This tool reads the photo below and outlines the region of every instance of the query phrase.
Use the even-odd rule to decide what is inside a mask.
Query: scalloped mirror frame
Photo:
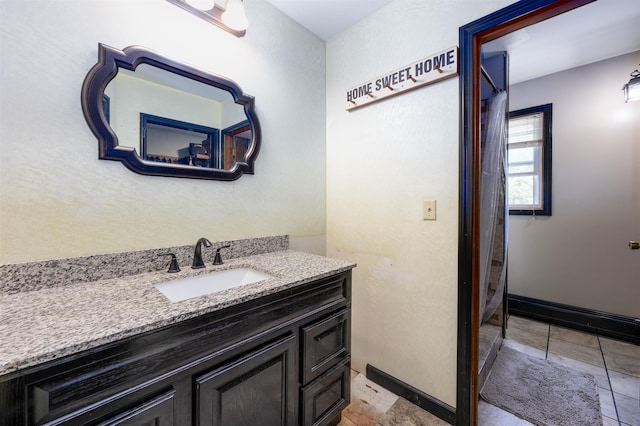
[[[130,46],[121,50],[99,43],[99,60],[90,70],[83,83],[81,96],[83,113],[90,128],[99,141],[99,159],[120,161],[129,169],[139,174],[148,175],[229,181],[235,180],[244,174],[254,174],[254,163],[260,149],[261,139],[260,127],[255,111],[255,100],[252,96],[245,94],[235,82],[226,78],[177,62],[149,49],[139,46]],[[136,67],[143,63],[229,92],[237,103],[243,107],[251,127],[252,137],[249,147],[242,161],[238,160],[233,168],[229,170],[217,169],[175,164],[158,163],[142,160],[134,148],[120,145],[117,136],[107,121],[102,101],[105,90],[110,81],[116,77],[119,68],[135,71]]]

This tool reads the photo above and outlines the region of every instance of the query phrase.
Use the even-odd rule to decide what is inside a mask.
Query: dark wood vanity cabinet
[[[348,405],[350,397],[350,321],[351,271],[336,275],[129,338],[0,377],[0,425],[192,425],[253,426],[334,425],[339,423],[342,410]]]

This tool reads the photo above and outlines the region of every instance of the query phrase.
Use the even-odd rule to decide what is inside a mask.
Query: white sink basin
[[[158,284],[154,286],[167,297],[172,302],[176,302],[225,290],[243,285],[250,284],[265,280],[272,277],[268,274],[249,268],[235,268],[192,277],[185,278]]]

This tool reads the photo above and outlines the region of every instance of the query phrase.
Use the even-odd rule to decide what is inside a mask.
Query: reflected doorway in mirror
[[[87,123],[98,139],[100,159],[120,161],[131,170],[139,174],[217,180],[234,180],[245,174],[254,174],[254,164],[260,149],[261,139],[260,125],[255,113],[255,98],[244,93],[236,83],[228,79],[170,59],[141,46],[129,46],[122,51],[99,43],[99,62],[87,73],[82,90],[82,106]],[[161,148],[149,140],[149,131],[156,132],[162,128],[165,133],[171,127],[170,132],[186,131],[190,136],[182,135],[183,141],[171,148]],[[143,123],[142,115],[160,118],[160,123],[153,123],[156,127]],[[226,146],[227,133],[232,135],[232,145]],[[241,128],[245,130],[231,134]],[[103,102],[108,97],[108,103]]]

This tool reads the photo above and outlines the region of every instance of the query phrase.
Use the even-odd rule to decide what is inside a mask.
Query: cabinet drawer
[[[346,358],[339,364],[331,370],[308,385],[301,389],[302,411],[302,424],[305,426],[322,426],[333,424],[341,411],[349,405],[350,397],[350,358]]]
[[[326,371],[342,359],[348,355],[350,338],[349,339],[350,325],[350,309],[345,309],[340,311],[302,328],[303,360],[302,359],[303,383],[308,383]]]
[[[129,426],[140,425],[173,426],[178,420],[176,409],[177,403],[177,390],[171,389],[144,395],[129,395],[118,398],[108,398],[83,407],[78,410],[56,417],[49,415],[44,419],[37,421],[32,418],[25,423],[7,423],[12,424],[46,425],[51,426],[57,425],[74,426],[84,425],[105,426]]]
[[[164,426],[174,426],[174,418],[175,390],[171,391],[145,402],[106,421],[99,423],[99,426],[151,425]]]

